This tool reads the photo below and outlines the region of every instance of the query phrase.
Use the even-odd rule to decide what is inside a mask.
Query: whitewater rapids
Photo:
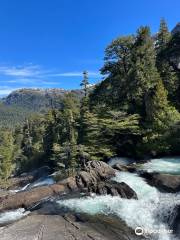
[[[167,232],[168,228],[165,223],[165,222],[169,221],[171,215],[175,207],[179,203],[180,205],[180,194],[162,194],[154,187],[149,186],[144,180],[144,179],[135,174],[130,173],[126,172],[119,172],[117,171],[115,176],[112,180],[119,182],[125,182],[136,192],[138,196],[138,200],[130,199],[124,199],[117,196],[113,197],[109,195],[103,196],[99,196],[87,197],[79,199],[70,199],[61,201],[57,201],[61,207],[65,207],[74,211],[79,212],[87,213],[92,215],[96,214],[115,215],[126,222],[127,225],[134,229],[140,226],[143,230],[152,231],[160,231],[160,234],[155,234],[151,235],[149,239],[168,240],[173,240],[175,239],[173,235]]]

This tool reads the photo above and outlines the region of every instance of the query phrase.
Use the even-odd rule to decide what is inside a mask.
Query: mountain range
[[[79,90],[67,90],[54,88],[46,89],[41,89],[37,88],[35,89],[31,89],[25,88],[27,89],[22,89],[14,91],[11,93],[6,97],[5,97],[0,100],[0,126],[3,127],[13,127],[18,124],[21,124],[26,118],[32,116],[30,115],[38,113],[42,114],[46,113],[50,108],[62,108],[62,101],[66,93],[73,93],[78,98],[82,98],[83,94],[82,90],[78,89]]]

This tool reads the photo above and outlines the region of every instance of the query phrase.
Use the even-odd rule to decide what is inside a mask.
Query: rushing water
[[[137,194],[139,200],[129,199],[124,199],[117,196],[113,197],[109,195],[103,196],[95,196],[76,198],[58,201],[58,204],[62,207],[78,212],[84,212],[92,215],[96,214],[115,215],[126,222],[127,225],[134,229],[140,226],[143,230],[150,231],[160,231],[160,233],[148,234],[148,239],[155,240],[174,240],[175,238],[172,234],[168,232],[168,226],[173,218],[174,209],[176,205],[180,205],[180,193],[176,194],[161,193],[154,187],[147,184],[145,180],[136,174],[127,172],[118,172],[117,170],[116,175],[113,179],[114,181],[127,183]],[[142,170],[155,171],[165,173],[180,174],[180,158],[165,158],[163,159],[156,159],[141,165]],[[19,209],[0,214],[0,225],[26,216],[29,212],[25,212],[24,209]],[[38,181],[24,188],[27,189],[39,186],[52,184],[53,180],[50,178],[46,178]],[[122,158],[118,159],[116,158],[109,163],[112,165],[118,162],[122,164],[128,164],[132,162],[132,160]]]
[[[150,172],[154,172],[167,173],[176,175],[180,175],[180,157],[173,158],[172,156],[172,158],[168,158],[154,159],[142,165],[142,169],[147,171]]]
[[[176,238],[170,233],[168,231],[167,223],[170,223],[172,219],[175,206],[180,204],[180,194],[173,194],[161,193],[154,187],[149,186],[144,179],[140,177],[136,174],[125,172],[118,172],[117,170],[116,175],[117,176],[112,179],[118,182],[125,182],[136,192],[138,196],[138,200],[130,199],[123,199],[119,197],[113,197],[108,195],[102,196],[87,197],[79,199],[70,199],[57,202],[62,206],[68,208],[77,212],[84,212],[90,214],[105,214],[107,215],[112,214],[117,216],[125,221],[127,225],[133,228],[140,227],[144,230],[149,231],[160,231],[160,233],[151,234],[150,239],[167,240],[172,240]],[[144,169],[148,168],[148,164],[152,166],[156,166],[156,171],[163,172],[166,168],[168,164],[171,164],[170,172],[178,172],[177,169],[179,168],[178,161],[169,161],[169,163],[165,163],[166,167],[163,165],[165,161],[164,159],[160,160],[157,165],[156,159],[154,165],[153,165],[153,161],[145,164]],[[114,158],[110,163],[111,165],[118,162],[126,164],[130,160],[122,158],[119,160]]]
[[[54,179],[51,177],[44,177],[46,178],[41,178],[34,182],[35,183],[30,184],[30,183],[19,189],[11,190],[9,191],[13,193],[21,192],[23,191],[32,189],[36,187],[51,185],[55,183]]]
[[[0,225],[3,225],[1,224],[5,225],[7,223],[14,222],[12,221],[18,220],[27,215],[31,212],[27,211],[26,212],[24,208],[21,208],[17,209],[13,211],[8,211],[4,213],[0,214]]]
[[[28,189],[30,189],[41,186],[51,185],[55,183],[54,179],[51,177],[44,177],[46,178],[42,178],[33,183],[28,186]]]

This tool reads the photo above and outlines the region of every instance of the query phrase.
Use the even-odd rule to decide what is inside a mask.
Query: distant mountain
[[[30,89],[26,88],[28,89],[22,89],[14,91],[5,98],[2,99],[3,104],[6,106],[16,107],[20,107],[27,110],[35,112],[45,112],[51,107],[57,108],[61,108],[62,104],[62,100],[65,94],[70,93],[70,92],[75,94],[78,98],[81,98],[83,93],[82,94],[82,90],[70,90],[70,91],[62,89]]]
[[[74,93],[74,95],[78,97],[76,98],[80,98],[84,95],[83,94],[82,90],[75,90],[53,89],[22,89],[14,91],[6,97],[0,100],[0,126],[8,127],[12,127],[20,123],[21,124],[25,119],[26,118],[35,113],[43,113],[47,112],[50,108],[61,108],[62,106],[62,101],[65,94],[70,93]]]

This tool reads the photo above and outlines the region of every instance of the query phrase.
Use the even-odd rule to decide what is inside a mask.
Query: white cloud
[[[49,69],[47,70],[42,69],[41,67],[37,65],[29,64],[30,65],[14,66],[0,66],[0,75],[1,75],[18,78],[20,82],[23,81],[28,81],[28,78],[38,78],[40,79],[50,77],[82,77],[83,75],[83,71],[77,71],[63,72],[59,72],[56,70]],[[92,71],[88,71],[88,75],[91,77],[97,77],[97,78],[101,77],[101,74],[98,72]],[[16,78],[14,81],[14,78],[12,81],[16,82]]]
[[[81,77],[83,76],[83,72],[66,72],[62,73],[55,73],[49,74],[49,76],[58,77]],[[101,77],[100,73],[98,72],[89,71],[88,74],[90,77]]]
[[[0,66],[0,74],[7,76],[22,77],[29,77],[38,76],[41,72],[40,67],[36,65],[29,65],[25,66]]]

